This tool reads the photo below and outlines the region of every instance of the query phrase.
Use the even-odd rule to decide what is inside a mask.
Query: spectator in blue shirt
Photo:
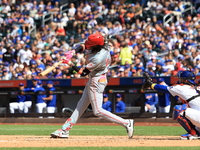
[[[57,98],[55,94],[51,94],[51,92],[56,90],[57,89],[53,86],[53,82],[51,81],[47,81],[47,87],[49,91],[49,95],[46,96],[48,97],[44,97],[43,100],[46,101],[47,107],[47,113],[55,113],[56,109],[56,98]],[[48,118],[52,118],[54,117],[50,117]]]
[[[126,108],[124,101],[123,103],[121,94],[116,94],[116,102],[117,100],[116,105],[116,113],[121,113],[125,112],[125,106]]]
[[[54,78],[62,78],[62,74],[63,75],[61,70],[60,67],[56,67],[56,71],[54,75]]]
[[[109,95],[105,94],[103,96],[103,104],[102,105],[103,109],[104,109],[111,112],[112,110],[112,105],[111,101],[108,100],[108,96]]]
[[[31,38],[28,32],[24,32],[22,36],[22,40],[26,43],[29,44],[29,43],[31,39]]]

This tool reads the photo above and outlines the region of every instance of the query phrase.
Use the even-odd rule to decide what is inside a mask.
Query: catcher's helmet
[[[188,80],[191,84],[195,85],[193,84],[196,84],[194,80],[195,80],[196,77],[194,73],[190,71],[180,71],[180,73],[179,71],[177,75],[179,79]]]
[[[90,34],[88,38],[85,42],[85,45],[86,49],[90,49],[91,46],[99,45],[103,46],[104,44],[104,37],[100,34],[91,34],[91,36]]]

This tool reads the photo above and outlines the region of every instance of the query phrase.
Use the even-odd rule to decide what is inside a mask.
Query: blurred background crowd
[[[0,80],[23,79],[32,79],[38,76],[39,73],[62,59],[65,53],[71,50],[78,44],[85,41],[90,34],[95,33],[99,33],[110,39],[108,43],[112,60],[110,69],[107,73],[109,77],[135,77],[142,76],[142,72],[146,71],[153,76],[175,76],[179,70],[190,70],[194,71],[196,75],[200,75],[200,27],[199,23],[200,19],[200,0],[137,0],[84,0],[80,1],[42,0],[0,0]],[[67,65],[62,64],[43,78],[80,78],[80,76]],[[85,61],[84,54],[77,54],[72,57],[72,61],[79,67],[85,66]],[[51,14],[51,19],[47,23],[43,24],[41,19],[47,14]],[[66,12],[61,12],[61,6],[68,3]]]

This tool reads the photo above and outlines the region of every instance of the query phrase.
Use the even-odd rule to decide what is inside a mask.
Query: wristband
[[[154,86],[157,84],[153,84],[152,83],[151,88],[154,89]]]
[[[83,69],[81,69],[76,73],[81,74],[83,73]]]

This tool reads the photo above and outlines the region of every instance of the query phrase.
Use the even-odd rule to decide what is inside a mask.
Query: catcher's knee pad
[[[181,113],[187,109],[187,104],[182,104],[184,105],[178,105],[174,106],[173,111],[172,117],[174,120],[178,120],[176,119],[180,116],[180,112]]]
[[[197,133],[195,129],[195,127],[185,116],[179,115],[181,116],[178,116],[177,120],[180,124],[188,133],[192,135],[196,135]]]

